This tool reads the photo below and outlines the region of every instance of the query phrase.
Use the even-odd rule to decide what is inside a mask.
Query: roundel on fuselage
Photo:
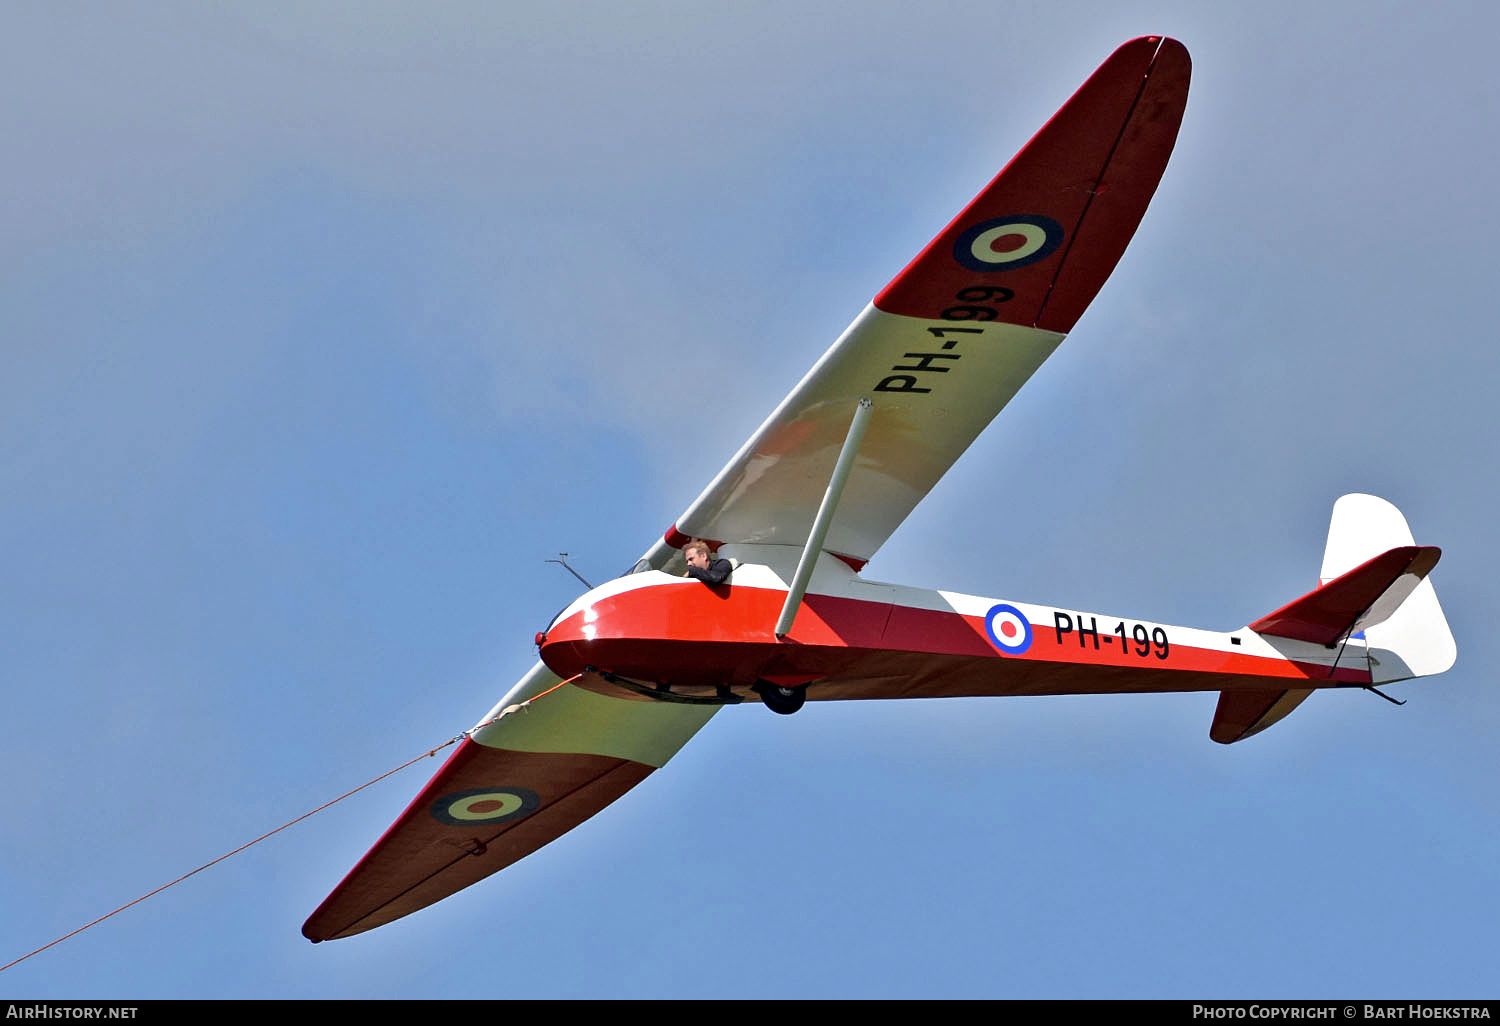
[[[1032,625],[1017,607],[1005,603],[997,603],[988,611],[985,621],[986,632],[992,644],[1003,653],[1014,655],[1024,653],[1031,645],[1034,637]]]

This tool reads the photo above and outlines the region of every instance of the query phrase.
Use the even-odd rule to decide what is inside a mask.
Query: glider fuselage
[[[721,553],[738,557],[740,564],[726,584],[713,586],[655,571],[627,575],[588,592],[565,610],[543,636],[541,659],[558,675],[586,674],[579,683],[605,693],[674,698],[748,697],[760,681],[791,687],[808,685],[808,700],[1199,691],[1363,685],[1372,681],[1365,645],[1356,638],[1338,647],[1260,635],[1248,630],[1220,633],[1090,612],[866,581],[835,557],[823,556],[789,634],[779,640],[773,632],[797,552],[786,546],[725,546]]]

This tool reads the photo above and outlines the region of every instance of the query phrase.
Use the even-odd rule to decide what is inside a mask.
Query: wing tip
[[[1107,280],[1138,227],[1169,160],[1186,103],[1190,63],[1185,46],[1166,36],[1141,36],[1122,45],[1101,64],[1020,151],[910,263],[875,296],[874,307],[884,312],[935,320],[989,320],[1067,333]]]

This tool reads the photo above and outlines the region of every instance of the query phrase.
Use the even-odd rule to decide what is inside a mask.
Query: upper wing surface
[[[868,560],[1061,341],[1111,273],[1143,215],[1172,151],[1186,99],[1191,67],[1185,47],[1174,40],[1151,36],[1126,43],[1109,58],[993,181],[873,300],[646,557],[660,568],[690,536],[716,541],[803,545],[859,399],[871,398],[875,408],[825,547],[858,567]]]
[[[670,758],[717,710],[717,706],[670,704],[608,697],[561,681],[539,662],[482,722],[493,721],[471,733],[390,828],[307,920],[301,932],[314,942],[358,934],[425,907],[509,865],[560,836],[620,797]]]

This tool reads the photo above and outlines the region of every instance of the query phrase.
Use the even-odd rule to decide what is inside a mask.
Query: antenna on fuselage
[[[566,560],[569,554],[565,552],[559,552],[560,559],[550,559],[543,561],[549,563],[557,563],[561,565],[566,569],[587,588],[592,590],[593,586],[566,562]]]

